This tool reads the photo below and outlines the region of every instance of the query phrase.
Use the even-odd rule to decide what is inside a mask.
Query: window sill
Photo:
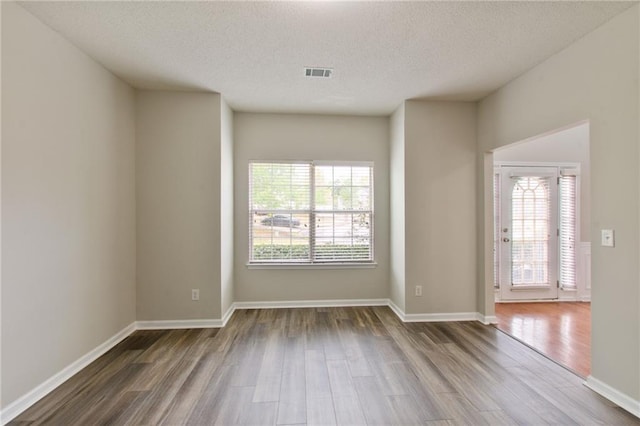
[[[247,263],[246,265],[247,269],[369,269],[376,268],[378,264],[375,261],[370,263],[311,263],[302,264],[300,263]]]

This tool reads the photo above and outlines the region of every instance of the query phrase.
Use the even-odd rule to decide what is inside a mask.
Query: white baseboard
[[[637,417],[640,417],[640,401],[635,400],[631,397],[615,389],[603,382],[597,379],[592,376],[588,376],[587,380],[584,383],[587,387],[591,389]]]
[[[123,340],[136,330],[136,323],[134,322],[126,327],[92,350],[21,397],[11,403],[0,412],[0,424],[5,425],[20,414],[91,363],[104,354]]]
[[[235,305],[236,304],[232,303],[227,310],[223,316],[221,321],[222,323],[222,327],[225,327],[231,317],[235,311]]]
[[[487,316],[477,313],[477,321],[481,322],[486,325],[495,324],[499,323],[498,322],[497,318],[495,315]]]
[[[222,319],[195,319],[193,320],[162,320],[140,321],[136,321],[136,329],[140,330],[187,329],[196,328],[220,328],[224,326]]]
[[[402,322],[406,322],[405,319],[405,315],[404,311],[393,302],[393,300],[389,299],[388,301],[388,305],[389,307],[396,315]]]
[[[478,320],[478,312],[461,312],[459,313],[441,313],[419,314],[404,314],[403,322],[440,322],[463,321],[474,321]]]
[[[477,312],[447,313],[415,314],[407,314],[391,300],[388,300],[388,306],[398,317],[403,322],[440,322],[463,321],[479,321],[489,325],[489,322],[485,322],[486,318],[496,318],[494,317],[486,317]]]
[[[278,301],[256,302],[235,302],[233,307],[236,309],[261,309],[284,308],[302,308],[311,307],[315,308],[322,307],[343,307],[366,306],[385,306],[389,305],[389,299],[338,299],[336,300],[313,300],[291,301]]]

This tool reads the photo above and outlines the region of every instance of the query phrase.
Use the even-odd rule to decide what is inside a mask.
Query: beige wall
[[[221,319],[221,144],[221,100],[218,94],[174,92],[138,91],[136,106],[136,183],[137,205],[137,320]],[[200,289],[200,301],[191,301],[191,289]]]
[[[311,115],[235,113],[234,119],[235,237],[235,301],[284,301],[388,298],[389,280],[389,118],[384,117],[329,116]],[[354,160],[374,162],[375,242],[375,255],[378,267],[371,269],[247,269],[248,256],[248,160],[265,160]]]
[[[476,312],[476,225],[475,212],[476,200],[475,187],[476,105],[471,103],[445,102],[407,101],[405,105],[405,181],[405,216],[406,314]],[[423,285],[423,297],[415,296],[415,285]]]
[[[493,157],[495,162],[510,162],[516,164],[530,162],[553,163],[575,163],[580,165],[580,235],[581,241],[590,241],[591,216],[590,211],[590,191],[589,129],[588,122],[576,125],[528,140],[508,145],[495,151]]]
[[[225,314],[231,306],[234,301],[233,275],[234,271],[234,203],[233,172],[233,112],[221,97],[221,113],[220,168],[221,174],[220,199],[221,207],[220,220],[221,250],[220,254],[221,270],[221,315]]]
[[[599,241],[600,228],[611,228],[616,230],[616,248],[604,248],[594,243],[592,250],[592,376],[635,400],[640,400],[640,277],[639,270],[640,218],[638,185],[639,173],[638,78],[639,74],[639,11],[636,5],[483,100],[480,105],[478,117],[479,161],[483,161],[486,152],[513,142],[584,120],[590,121],[591,195],[591,241]],[[491,251],[486,248],[479,255],[479,291],[486,294],[491,284],[486,273],[491,267]],[[486,203],[477,210],[485,225],[479,235],[485,242],[484,234],[490,229],[491,206]],[[480,310],[489,314],[493,312],[492,300],[488,296]],[[479,181],[485,181],[487,169],[479,169]],[[491,186],[486,186],[479,196],[484,199]]]
[[[406,309],[405,301],[406,297],[405,262],[405,136],[405,106],[403,102],[392,115],[390,119],[390,238],[390,292],[389,296],[395,305],[403,311]]]
[[[2,2],[2,15],[2,326],[2,392],[1,399],[3,408],[104,342],[135,321],[135,284],[134,91],[15,3]]]

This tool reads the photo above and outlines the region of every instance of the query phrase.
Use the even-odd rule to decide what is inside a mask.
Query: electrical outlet
[[[192,294],[191,292],[192,300],[193,301],[198,301],[199,299],[199,289],[192,289]]]
[[[415,289],[415,296],[422,296],[422,286],[416,286]]]
[[[605,247],[614,247],[615,243],[614,230],[608,229],[602,229],[601,232],[601,245]]]

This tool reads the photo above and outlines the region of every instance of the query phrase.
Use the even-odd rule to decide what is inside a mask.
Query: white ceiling
[[[202,90],[220,92],[233,109],[243,111],[297,112],[364,114],[389,114],[405,99],[426,98],[473,101],[481,98],[565,47],[636,2],[320,2],[25,2],[21,5],[124,80],[137,88]],[[333,78],[324,80],[304,78],[304,66],[334,67]]]

